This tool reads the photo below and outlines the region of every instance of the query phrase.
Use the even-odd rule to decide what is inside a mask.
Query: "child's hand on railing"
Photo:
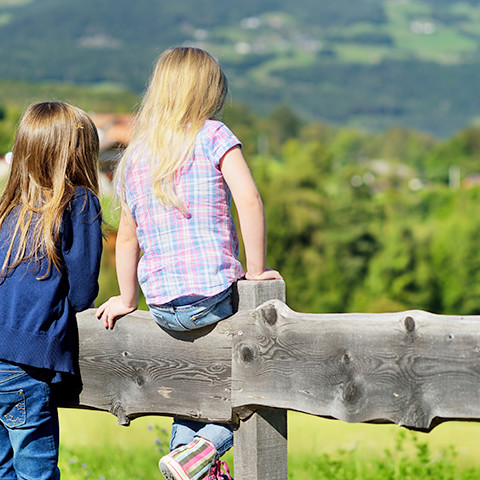
[[[97,318],[102,319],[106,329],[113,329],[117,319],[134,311],[137,307],[126,306],[123,302],[120,296],[114,296],[101,305],[97,310],[95,314]]]
[[[258,274],[247,271],[245,276],[246,280],[260,281],[267,280],[283,280],[283,278],[279,272],[275,270],[267,268],[262,272],[263,273]]]

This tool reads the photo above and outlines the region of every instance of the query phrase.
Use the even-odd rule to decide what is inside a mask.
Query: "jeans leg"
[[[201,437],[211,442],[217,451],[218,457],[220,457],[233,446],[233,426],[228,424],[219,424],[180,419],[175,419],[172,428],[172,435],[170,445],[170,450],[186,444],[190,442],[196,437]]]
[[[18,480],[13,466],[13,450],[10,441],[8,431],[0,422],[0,479],[5,480]]]
[[[58,466],[59,431],[58,418],[58,413],[55,405],[50,405],[48,399],[43,405],[39,404],[37,408],[33,407],[27,413],[27,425],[22,428],[11,430],[11,440],[15,451],[14,460],[14,465],[19,479],[32,480],[56,480],[60,479],[60,473]],[[30,403],[27,400],[27,409]]]
[[[202,428],[197,431],[196,435],[210,441],[215,447],[217,451],[217,456],[220,457],[224,455],[233,445],[233,426],[228,424],[205,423]]]
[[[24,371],[19,367],[0,362],[0,420],[2,424],[2,428],[8,431],[9,442],[13,451],[13,464],[18,480],[57,480],[61,477],[58,467],[58,454],[59,434],[57,409],[51,394],[50,385],[42,379],[42,371]]]
[[[194,421],[182,419],[175,418],[172,427],[171,437],[170,444],[170,451],[180,446],[185,445],[193,441],[197,431],[203,424]]]

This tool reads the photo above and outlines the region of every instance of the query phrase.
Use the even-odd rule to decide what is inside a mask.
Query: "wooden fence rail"
[[[480,316],[454,316],[434,315],[420,310],[381,314],[309,314],[293,312],[285,303],[285,290],[283,281],[259,282],[242,281],[237,284],[238,313],[214,326],[187,333],[169,332],[157,326],[146,312],[138,311],[121,319],[113,331],[103,330],[92,309],[78,315],[80,342],[80,368],[84,387],[78,403],[74,406],[108,411],[116,415],[120,424],[127,425],[132,418],[145,415],[166,415],[236,424],[234,459],[236,480],[287,480],[287,409],[352,422],[394,423],[413,429],[428,431],[443,420],[480,420]]]

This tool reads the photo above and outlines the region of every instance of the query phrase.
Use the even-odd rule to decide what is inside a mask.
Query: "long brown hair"
[[[11,213],[15,214],[9,247],[0,270],[0,278],[22,262],[32,258],[36,261],[41,258],[48,257],[48,269],[42,279],[48,275],[53,264],[60,271],[62,263],[57,250],[63,213],[75,193],[76,186],[91,190],[97,197],[99,192],[98,175],[98,164],[99,142],[97,130],[91,119],[81,109],[62,102],[44,102],[31,105],[22,116],[15,135],[11,168],[5,188],[0,198],[0,229],[4,226]]]
[[[147,155],[152,176],[154,192],[163,204],[185,209],[175,193],[174,180],[176,174],[192,154],[196,136],[207,119],[220,119],[228,90],[228,82],[218,62],[207,52],[201,49],[192,47],[177,47],[164,51],[157,61],[137,118],[134,136],[117,167],[116,180],[123,188],[125,167],[132,153],[136,156],[142,148]]]

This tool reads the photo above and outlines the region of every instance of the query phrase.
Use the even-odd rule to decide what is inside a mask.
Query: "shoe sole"
[[[176,461],[168,457],[165,457],[159,460],[159,468],[162,474],[166,480],[190,480],[190,479]]]

